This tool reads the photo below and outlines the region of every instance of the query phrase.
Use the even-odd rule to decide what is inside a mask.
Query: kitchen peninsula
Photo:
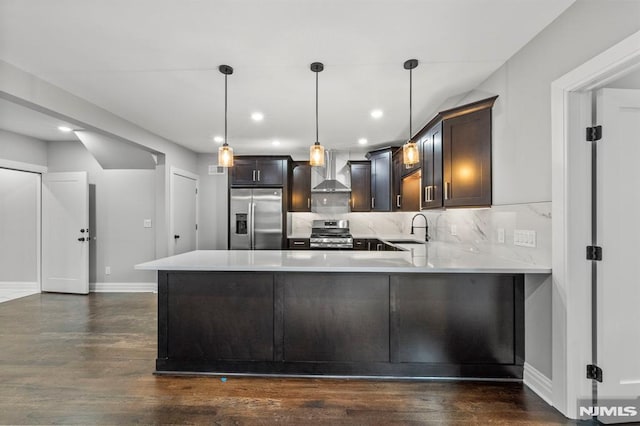
[[[335,251],[195,251],[138,265],[137,269],[158,270],[158,353],[156,374],[249,374],[400,377],[439,377],[522,378],[524,355],[524,274],[550,274],[549,268],[464,251],[445,243],[423,244],[397,244],[408,251],[388,252]]]

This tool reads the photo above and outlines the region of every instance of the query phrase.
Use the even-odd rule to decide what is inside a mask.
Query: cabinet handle
[[[382,244],[380,243],[378,243],[376,249],[377,247],[377,251],[382,251]]]
[[[307,208],[310,208],[311,206],[310,198],[307,198]]]
[[[447,200],[450,198],[450,182],[445,182],[445,184],[444,199]]]
[[[261,174],[260,176],[261,171],[259,170],[257,170],[257,181],[260,182],[261,178]]]
[[[293,244],[296,245],[305,245],[305,242],[303,241],[294,241]]]
[[[429,196],[429,190],[430,186],[425,186],[424,189],[424,200],[425,202],[429,202],[430,201]]]
[[[375,207],[375,197],[372,197],[371,200],[371,209],[374,209]]]
[[[253,172],[252,175],[252,181],[254,181],[255,183],[256,179],[256,170],[251,171]]]
[[[400,208],[401,206],[401,195],[397,195],[396,198],[396,207]]]
[[[367,244],[367,250],[370,251],[371,251],[371,241],[368,241]]]
[[[434,186],[429,186],[429,201],[432,202],[434,201]]]

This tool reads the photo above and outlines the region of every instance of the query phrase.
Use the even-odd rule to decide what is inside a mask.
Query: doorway
[[[196,250],[198,246],[198,199],[199,177],[192,173],[172,167],[170,179],[170,214],[169,255],[175,255]]]
[[[640,300],[634,266],[638,261],[628,258],[636,252],[628,243],[639,235],[632,210],[636,204],[640,205],[640,195],[636,188],[639,177],[636,171],[640,156],[637,144],[637,127],[640,122],[640,106],[626,100],[613,108],[608,87],[624,78],[629,78],[640,66],[640,31],[552,83],[553,243],[553,405],[570,418],[578,418],[585,401],[607,404],[612,402],[611,396],[639,395],[640,369],[636,363],[640,355],[637,306]],[[603,118],[607,122],[599,142],[587,142],[585,129],[602,123]],[[602,382],[587,378],[587,365],[602,367]],[[602,260],[588,260],[586,248],[590,246],[602,247]],[[617,108],[616,116],[625,116],[623,121],[611,119],[611,112]],[[592,199],[592,176],[596,192]],[[631,421],[619,418],[613,421]]]
[[[0,303],[40,292],[40,185],[41,177],[39,173],[0,168],[0,242]]]

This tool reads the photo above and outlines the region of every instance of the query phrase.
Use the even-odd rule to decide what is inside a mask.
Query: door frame
[[[591,218],[585,212],[591,212],[591,188],[584,182],[590,182],[590,145],[585,140],[585,128],[592,125],[592,91],[614,80],[629,71],[640,67],[640,30],[551,83],[552,193],[552,259],[553,281],[552,310],[552,362],[553,406],[570,418],[577,418],[577,398],[591,396],[591,381],[585,377],[586,365],[591,363],[591,272],[589,263],[585,257],[585,247],[591,244]]]
[[[38,182],[36,186],[36,278],[38,290],[42,293],[42,174],[48,172],[48,167],[40,165],[15,161],[3,159],[0,158],[0,168],[10,169],[22,172],[37,174]]]
[[[174,233],[174,220],[175,216],[174,211],[174,176],[177,175],[195,180],[195,183],[197,192],[195,198],[196,224],[199,224],[199,197],[200,193],[199,184],[199,175],[171,166],[170,169],[170,176],[169,207],[169,231],[167,236],[168,246],[168,256],[174,256],[174,241],[173,237]],[[199,225],[196,229],[196,251],[199,246]]]

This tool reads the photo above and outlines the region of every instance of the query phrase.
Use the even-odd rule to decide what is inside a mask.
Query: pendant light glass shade
[[[324,154],[325,150],[323,146],[319,143],[318,132],[318,73],[322,71],[324,67],[322,63],[318,62],[311,63],[310,69],[316,74],[316,106],[316,113],[315,117],[316,121],[316,140],[314,144],[310,147],[310,159],[309,161],[311,166],[319,166],[321,167],[325,165],[325,156]]]
[[[324,166],[325,160],[324,162],[325,152],[325,148],[317,142],[310,147],[310,166]]]
[[[225,167],[233,167],[234,163],[233,153],[233,149],[226,142],[221,146],[219,147],[218,152],[218,166]]]
[[[403,163],[406,167],[410,167],[420,162],[419,156],[419,152],[418,148],[417,143],[412,141],[409,141],[403,145]]]
[[[409,98],[409,139],[403,146],[403,164],[408,168],[412,167],[413,165],[418,164],[420,160],[419,155],[419,150],[416,142],[410,139],[413,137],[412,132],[412,70],[418,66],[418,61],[415,59],[411,59],[404,62],[404,69],[409,70],[410,77]]]
[[[218,148],[218,166],[223,167],[231,167],[234,165],[233,154],[233,149],[228,145],[227,140],[227,76],[233,74],[233,68],[227,65],[219,65],[219,71],[224,74],[225,82],[225,88],[224,92],[225,96],[224,129],[224,144]]]

